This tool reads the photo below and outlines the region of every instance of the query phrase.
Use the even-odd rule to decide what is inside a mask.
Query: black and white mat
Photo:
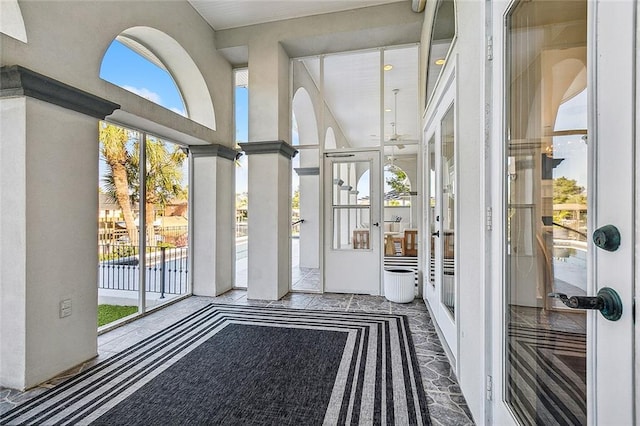
[[[175,324],[6,413],[0,417],[0,424],[96,424],[100,425],[209,424],[309,425],[316,424],[390,424],[417,425],[430,424],[425,395],[407,321],[402,315],[316,311],[223,305],[209,305]]]

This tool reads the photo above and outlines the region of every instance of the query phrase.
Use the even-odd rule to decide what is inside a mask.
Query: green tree
[[[109,168],[109,170],[104,178],[105,192],[111,196],[118,204],[122,210],[127,231],[131,244],[137,240],[137,231],[130,200],[130,185],[128,169],[130,162],[131,156],[127,148],[130,138],[129,132],[124,128],[116,126],[100,121],[99,128],[100,154]]]
[[[407,176],[405,172],[401,169],[397,167],[387,167],[386,171],[391,172],[392,176],[385,179],[386,183],[395,191],[399,194],[406,194],[410,192],[410,188],[407,182],[408,182]]]
[[[585,189],[584,187],[578,185],[576,180],[567,178],[563,176],[553,180],[553,205],[562,204],[586,204],[587,200]],[[571,217],[571,212],[567,210],[554,211],[554,221],[558,221]]]
[[[155,244],[155,233],[154,229],[155,211],[156,206],[164,208],[168,202],[175,199],[186,198],[187,194],[186,188],[182,184],[183,175],[182,166],[187,157],[183,150],[175,144],[171,149],[164,141],[148,136],[146,144],[146,165],[145,188],[146,192],[145,201],[145,216],[147,241],[149,245]],[[139,143],[136,142],[134,151],[131,157],[129,172],[132,177],[132,196],[136,201],[140,202],[139,155]]]
[[[295,190],[292,196],[292,209],[294,210],[298,210],[300,207],[300,192],[299,188]]]

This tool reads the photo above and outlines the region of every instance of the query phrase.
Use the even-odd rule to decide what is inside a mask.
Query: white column
[[[0,316],[0,386],[21,389],[32,387],[95,356],[97,352],[97,326],[96,319],[98,295],[97,283],[98,249],[97,241],[98,199],[98,157],[99,143],[98,118],[103,118],[119,106],[25,69],[17,67],[3,67],[0,73],[0,133],[2,137],[0,145]]]
[[[239,144],[248,156],[248,288],[248,299],[278,300],[289,292],[291,281],[291,158],[298,152],[282,140],[273,142],[252,142]]]
[[[290,121],[289,86],[289,58],[283,48],[277,40],[259,37],[250,41],[249,46],[249,141],[272,141],[289,140],[290,136],[289,125]]]
[[[219,145],[190,146],[193,170],[192,193],[192,251],[193,263],[192,272],[193,294],[201,296],[217,296],[233,288],[235,249],[234,211],[235,207],[235,160],[237,152],[230,148]]]

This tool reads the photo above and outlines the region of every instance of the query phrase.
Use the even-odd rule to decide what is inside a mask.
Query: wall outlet
[[[59,314],[60,318],[62,318],[70,316],[72,312],[72,303],[71,299],[67,299],[60,302],[60,309]]]

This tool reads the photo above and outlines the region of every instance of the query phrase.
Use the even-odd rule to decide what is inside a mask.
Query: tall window
[[[235,287],[246,288],[248,280],[248,193],[248,161],[246,156],[242,156],[236,162],[236,192],[235,196],[236,212],[236,244],[235,248],[236,254],[236,262]],[[248,142],[248,69],[237,69],[234,74],[235,82],[235,117],[236,143],[243,142]]]
[[[158,58],[139,44],[134,44],[127,38],[119,37],[111,43],[104,56],[100,71],[101,78],[186,117],[187,112],[181,95],[170,73]]]
[[[188,292],[188,166],[186,150],[176,144],[137,130],[129,129],[102,121],[99,125],[100,134],[99,185],[99,300],[98,327],[107,324],[129,315],[144,312],[147,308],[163,303]],[[186,116],[184,104],[173,79],[161,62],[148,50],[127,38],[120,37],[112,42],[103,59],[100,77],[177,113]]]
[[[454,0],[439,0],[437,4],[434,20],[432,26],[431,40],[427,65],[427,78],[425,98],[427,105],[435,88],[437,82],[448,59],[448,54],[452,43],[456,33],[455,7]]]

